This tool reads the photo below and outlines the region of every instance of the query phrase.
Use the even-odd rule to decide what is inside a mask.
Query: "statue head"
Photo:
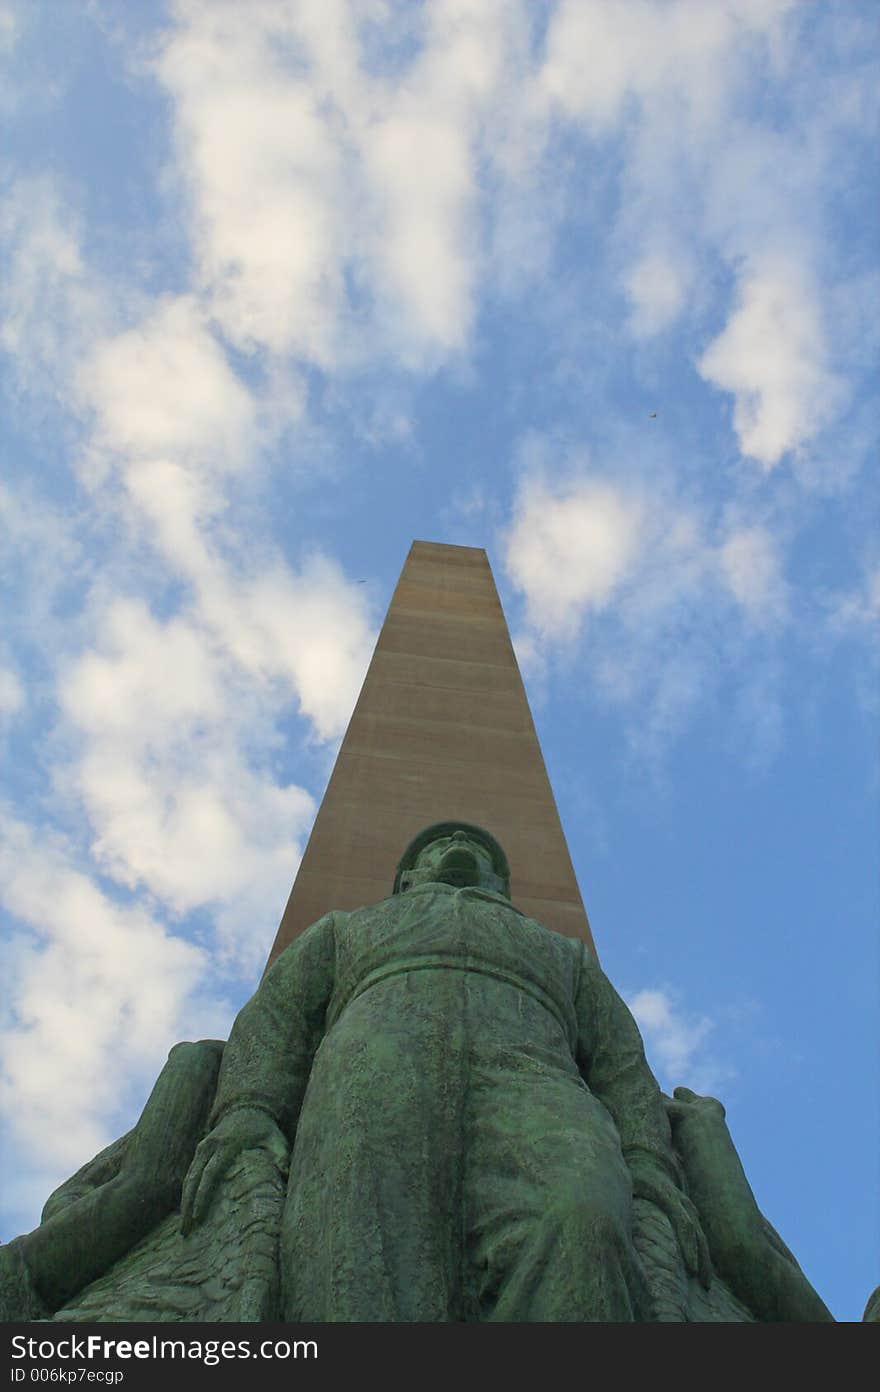
[[[491,834],[479,827],[462,821],[448,821],[434,824],[424,829],[410,842],[399,863],[392,893],[401,893],[418,884],[434,881],[446,883],[458,888],[477,886],[509,897],[510,889],[509,865],[503,849]]]

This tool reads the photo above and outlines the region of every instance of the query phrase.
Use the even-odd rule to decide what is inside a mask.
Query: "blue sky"
[[[223,1035],[259,976],[399,570],[414,537],[488,549],[603,966],[636,1012],[658,1080],[720,1095],[757,1199],[838,1319],[857,1320],[880,1275],[878,1205],[878,807],[876,623],[880,601],[876,466],[878,44],[874,4],[735,0],[486,0],[119,3],[0,2],[0,267],[0,513],[4,595],[0,648],[0,916],[5,993],[0,1031],[4,1240],[34,1225],[48,1191],[132,1122],[172,1043]]]

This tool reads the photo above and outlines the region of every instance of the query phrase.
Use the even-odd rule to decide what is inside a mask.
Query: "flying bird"
[[[651,413],[650,414],[649,418],[653,419],[657,418],[657,413],[656,411]]]

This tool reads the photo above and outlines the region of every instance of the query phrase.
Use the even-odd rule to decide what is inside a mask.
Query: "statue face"
[[[505,893],[504,883],[494,870],[491,857],[483,844],[459,829],[450,835],[439,837],[423,848],[412,869],[403,875],[401,887],[404,891],[414,885],[433,881],[446,883],[458,888],[477,886],[499,893]]]

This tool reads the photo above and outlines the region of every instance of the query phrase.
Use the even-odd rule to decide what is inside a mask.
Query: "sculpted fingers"
[[[216,1190],[239,1154],[247,1150],[264,1149],[286,1170],[289,1146],[286,1139],[273,1118],[260,1108],[245,1106],[229,1111],[198,1146],[183,1188],[181,1204],[181,1229],[184,1236],[204,1220],[212,1204]]]
[[[689,1199],[683,1195],[679,1195],[678,1212],[674,1224],[685,1264],[689,1270],[697,1276],[704,1288],[708,1288],[711,1280],[712,1270],[708,1244],[695,1208]]]
[[[714,1097],[698,1095],[686,1087],[675,1087],[673,1095],[674,1100],[667,1102],[667,1109],[671,1118],[682,1119],[694,1115],[708,1115],[724,1119],[726,1114],[723,1104]]]
[[[712,1271],[708,1246],[696,1209],[688,1197],[665,1176],[643,1172],[635,1175],[634,1193],[639,1197],[649,1200],[666,1214],[672,1226],[685,1267],[699,1278],[704,1287],[709,1287]]]
[[[203,1171],[211,1152],[207,1147],[207,1141],[211,1138],[206,1138],[198,1146],[183,1184],[181,1199],[181,1232],[185,1237],[193,1227],[193,1214],[195,1198],[199,1188]]]
[[[274,1127],[262,1144],[269,1154],[275,1159],[279,1166],[286,1175],[289,1162],[289,1144],[279,1128]]]
[[[213,1192],[226,1167],[228,1159],[227,1148],[217,1136],[210,1134],[197,1147],[193,1161],[184,1183],[181,1201],[181,1230],[184,1236],[201,1223],[209,1208]]]
[[[708,1289],[712,1280],[713,1271],[709,1246],[701,1225],[698,1221],[697,1228],[697,1233],[699,1248],[698,1254],[699,1262],[697,1274],[704,1289]]]
[[[210,1208],[214,1192],[228,1165],[230,1157],[228,1147],[223,1145],[214,1151],[204,1168],[193,1201],[191,1220],[193,1226],[198,1226],[203,1220]]]

